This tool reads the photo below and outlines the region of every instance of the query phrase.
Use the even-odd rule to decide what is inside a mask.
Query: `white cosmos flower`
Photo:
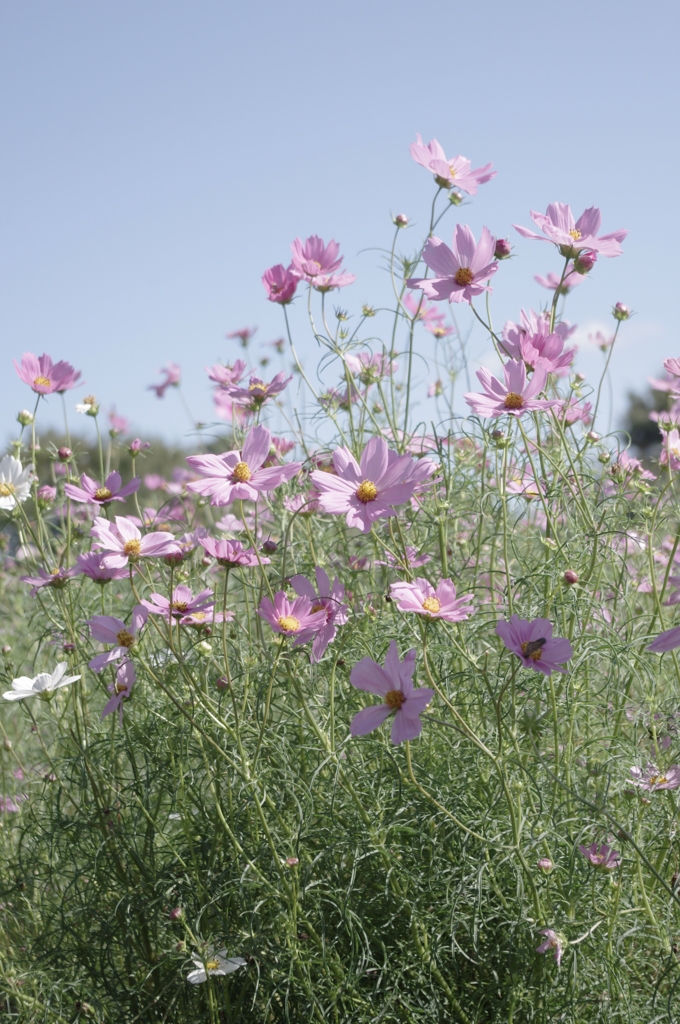
[[[5,455],[0,462],[0,509],[11,511],[20,503],[26,501],[30,494],[32,467],[22,468],[21,462],[13,456]]]
[[[212,947],[206,950],[205,959],[201,959],[198,953],[194,953],[192,957],[193,962],[197,969],[190,972],[187,976],[187,981],[193,984],[198,984],[206,981],[208,975],[217,976],[223,976],[229,974],[246,965],[247,961],[240,957],[228,957],[226,950],[215,951]]]
[[[23,677],[15,678],[12,683],[12,690],[2,694],[5,699],[10,701],[19,700],[34,696],[48,696],[57,689],[80,679],[81,675],[65,676],[65,672],[67,668],[67,661],[58,664],[52,673],[40,673],[35,678]]]

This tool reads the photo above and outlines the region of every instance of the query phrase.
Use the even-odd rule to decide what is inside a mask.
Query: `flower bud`
[[[579,372],[580,373],[576,373],[574,378],[575,380],[578,384],[583,383],[586,379],[585,375],[584,374]]]
[[[184,911],[182,907],[175,907],[169,912],[169,917],[170,921],[174,922],[181,919],[184,915]]]
[[[137,454],[141,451],[146,449],[150,447],[150,442],[142,442],[139,438],[135,438],[128,446],[128,451],[132,458],[135,458]]]
[[[263,542],[262,547],[262,551],[267,555],[275,553],[277,551],[278,545],[275,541],[269,538]]]
[[[72,458],[73,454],[71,449],[65,446],[59,448],[57,452],[58,457],[60,461],[64,462],[68,462]]]
[[[33,423],[34,418],[33,414],[29,411],[24,409],[20,411],[17,415],[17,421],[23,426],[27,426]]]
[[[6,655],[10,654],[12,650],[12,647],[8,644],[6,644],[2,646],[2,652],[5,656]]]
[[[196,644],[196,649],[199,654],[204,655],[208,655],[212,653],[212,648],[210,643],[204,640]]]
[[[574,261],[573,268],[579,275],[584,275],[590,272],[594,266],[597,260],[597,254],[589,251],[583,251],[578,255]]]
[[[76,649],[76,644],[69,642],[63,642],[62,648],[65,653],[73,653]]]
[[[296,857],[287,857],[284,864],[288,867],[293,867],[299,865],[299,859]]]
[[[54,502],[57,493],[56,488],[50,485],[42,485],[37,491],[37,496],[38,500],[41,504],[48,505]]]
[[[11,740],[7,739],[6,737],[3,741],[3,747],[6,751],[10,752],[13,748]],[[20,768],[19,771],[21,770]]]
[[[610,460],[611,456],[609,452],[605,451],[601,451],[598,455],[598,459],[603,465],[607,464]]]
[[[218,690],[223,691],[228,687],[229,683],[227,678],[221,675],[216,681],[215,685]]]
[[[405,228],[408,224],[408,217],[404,214],[397,214],[393,219],[394,224],[399,228]]]
[[[500,260],[509,258],[511,254],[511,247],[508,239],[500,238],[496,240],[495,250],[494,254],[496,259]]]
[[[573,585],[577,583],[579,579],[577,573],[572,570],[566,570],[563,576],[564,582],[568,585]]]
[[[541,858],[537,861],[537,865],[540,870],[546,873],[550,873],[553,869],[554,865],[551,859],[547,857],[543,857],[545,858]]]
[[[586,438],[591,442],[594,443],[600,440],[600,435],[594,431],[590,431],[586,434]]]
[[[612,310],[612,314],[616,320],[621,321],[627,320],[631,317],[632,313],[629,307],[618,301]]]
[[[456,190],[452,190],[449,195],[449,201],[454,205],[458,206],[462,204],[464,197],[462,193]]]

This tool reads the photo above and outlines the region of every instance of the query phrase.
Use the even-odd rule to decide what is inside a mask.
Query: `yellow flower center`
[[[295,616],[279,616],[278,623],[279,627],[285,632],[296,632],[300,627],[300,622]]]
[[[0,497],[7,497],[11,496],[15,493],[15,489],[13,485],[9,483],[3,482],[0,485]]]
[[[235,467],[233,473],[233,478],[239,482],[246,482],[250,480],[252,476],[251,470],[246,462],[240,461]]]
[[[108,501],[113,497],[112,492],[108,488],[104,487],[100,487],[95,491],[94,498],[99,501]]]
[[[508,392],[505,398],[504,404],[504,408],[513,410],[522,408],[524,404],[524,400],[522,396],[513,392]]]
[[[456,175],[456,171],[455,167],[452,162],[449,165],[450,176],[451,179],[455,179]]]
[[[658,785],[667,784],[668,780],[664,775],[652,775],[649,781],[651,785],[655,786]]]
[[[141,550],[141,542],[137,539],[132,539],[125,542],[123,550],[124,554],[131,558],[136,558],[140,556]]]
[[[524,655],[532,660],[536,661],[541,658],[543,647],[546,641],[542,637],[534,641],[526,641],[521,643],[521,648]]]
[[[384,696],[384,702],[391,710],[399,710],[403,705],[406,699],[405,695],[400,690],[391,690]]]
[[[259,391],[264,393],[267,389],[267,385],[261,382],[256,383],[251,383],[249,386],[249,391]]]
[[[187,602],[181,602],[173,601],[171,607],[175,610],[181,612],[185,612],[187,608],[188,604]]]
[[[198,611],[193,613],[193,618],[197,620],[201,621],[206,619],[206,613],[202,611]]]
[[[116,638],[119,645],[129,649],[135,644],[135,638],[131,633],[124,629],[116,633]]]
[[[575,240],[581,239],[582,235],[581,231],[575,228],[568,232],[571,237]]]
[[[60,568],[59,567],[51,569],[50,571],[51,575],[56,576],[58,576],[60,572]]]
[[[470,268],[462,267],[457,270],[454,279],[455,283],[462,286],[466,286],[472,283],[474,279],[474,273]]]
[[[378,494],[378,490],[374,482],[365,479],[359,486],[356,492],[356,496],[362,503],[366,504],[376,499]]]
[[[219,959],[211,959],[206,961],[206,969],[209,971],[213,971],[219,969]]]
[[[34,386],[47,387],[51,387],[52,383],[50,379],[43,376],[39,376],[34,379]]]
[[[432,614],[435,614],[439,612],[441,607],[441,602],[435,597],[427,597],[422,603],[423,609]]]

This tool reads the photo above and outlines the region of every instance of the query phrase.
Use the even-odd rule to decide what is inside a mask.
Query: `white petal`
[[[192,984],[197,984],[205,982],[207,979],[206,971],[202,968],[197,970],[191,971],[187,976],[187,981]]]

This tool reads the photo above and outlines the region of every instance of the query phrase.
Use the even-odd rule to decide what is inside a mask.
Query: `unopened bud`
[[[579,275],[584,275],[590,272],[594,266],[597,260],[597,254],[589,251],[583,251],[578,255],[574,261],[573,268]]]
[[[393,219],[394,224],[399,228],[405,228],[408,224],[408,217],[404,214],[397,214]]]
[[[611,456],[609,452],[605,451],[598,452],[598,459],[603,465],[607,464],[610,460]]]
[[[3,741],[3,747],[6,751],[10,751],[13,749],[11,740],[10,740],[6,737]]]
[[[586,435],[586,437],[590,442],[594,443],[600,440],[600,436],[597,432],[593,431],[589,431]]]
[[[174,907],[169,914],[169,919],[174,922],[181,919],[184,915],[184,911],[182,907]]]
[[[139,452],[148,448],[151,446],[149,442],[142,442],[139,438],[135,438],[128,446],[128,452],[134,459]]]
[[[299,859],[296,857],[288,857],[285,861],[286,867],[293,867],[299,865]]]
[[[59,448],[57,452],[58,457],[60,461],[64,462],[68,462],[72,458],[73,454],[71,449],[65,446]]]
[[[53,503],[57,493],[56,488],[50,485],[42,485],[37,491],[37,495],[38,501],[47,505]]]
[[[69,642],[64,642],[62,646],[63,651],[67,653],[73,653],[76,649],[76,644]]]
[[[204,655],[208,655],[212,652],[212,648],[210,643],[204,640],[200,642],[196,645],[196,649],[198,653]]]
[[[278,545],[275,541],[270,538],[263,542],[262,547],[262,551],[266,554],[272,554],[277,551]]]
[[[215,685],[217,689],[221,691],[225,690],[229,686],[229,682],[227,678],[223,676],[217,678]]]
[[[449,201],[454,205],[458,206],[462,204],[464,197],[462,193],[456,190],[452,190],[449,195]]]
[[[616,320],[623,321],[627,320],[631,317],[632,313],[629,307],[618,301],[612,310],[612,314]]]
[[[577,383],[583,383],[586,379],[586,378],[584,374],[579,372],[575,374],[575,378],[574,378]]]
[[[509,258],[511,254],[511,247],[508,239],[499,238],[496,242],[494,255],[496,259],[500,260]]]
[[[564,582],[568,585],[574,585],[578,582],[579,578],[576,572],[572,570],[566,570],[563,576]]]
[[[34,418],[33,414],[29,411],[24,409],[20,411],[17,415],[17,421],[23,426],[27,426],[33,423]]]
[[[12,647],[8,644],[6,644],[2,646],[2,652],[4,655],[8,655],[12,651]]]
[[[543,872],[548,873],[552,871],[554,866],[552,860],[547,857],[543,858],[540,858],[537,863],[538,868]]]

